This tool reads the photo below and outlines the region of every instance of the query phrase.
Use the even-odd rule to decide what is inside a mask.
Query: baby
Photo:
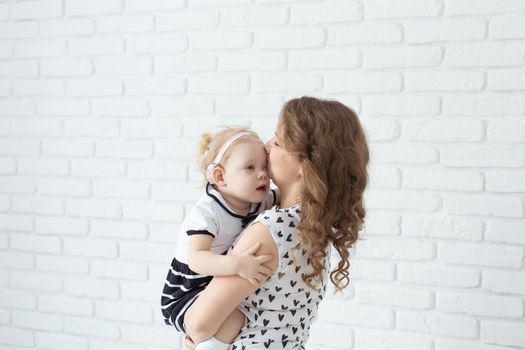
[[[162,312],[166,323],[185,333],[184,314],[209,283],[213,276],[238,275],[246,279],[255,286],[259,286],[271,272],[263,263],[271,259],[270,255],[254,256],[260,244],[255,245],[242,255],[225,255],[244,228],[260,213],[278,202],[278,191],[269,189],[269,179],[266,167],[266,154],[263,143],[255,133],[245,128],[227,128],[215,135],[207,134],[202,136],[200,153],[201,157],[201,170],[205,178],[206,192],[193,207],[183,221],[179,235],[176,252],[168,272],[161,299]],[[227,348],[227,343],[222,343],[213,337],[197,346],[198,350],[220,347]],[[231,329],[240,329],[241,324]],[[237,334],[231,334],[232,341]]]

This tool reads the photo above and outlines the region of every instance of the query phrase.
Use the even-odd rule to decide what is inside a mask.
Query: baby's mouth
[[[255,189],[258,191],[266,191],[267,187],[266,185],[262,185],[258,187]]]

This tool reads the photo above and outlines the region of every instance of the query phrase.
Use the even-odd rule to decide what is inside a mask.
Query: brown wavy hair
[[[278,128],[284,148],[296,156],[303,170],[303,179],[300,203],[303,216],[297,230],[301,238],[300,248],[307,248],[310,253],[309,258],[314,271],[303,275],[304,282],[311,288],[322,281],[328,246],[330,242],[341,257],[336,269],[330,272],[330,278],[339,293],[349,285],[349,250],[359,238],[359,232],[364,225],[365,211],[363,200],[363,194],[368,182],[368,174],[367,167],[370,156],[365,132],[356,114],[352,109],[337,101],[325,100],[306,96],[285,102],[281,112]]]

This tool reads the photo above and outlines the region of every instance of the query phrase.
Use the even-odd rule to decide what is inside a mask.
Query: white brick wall
[[[356,109],[368,131],[372,154],[371,185],[366,194],[368,217],[364,238],[352,252],[351,286],[342,295],[328,296],[322,304],[318,322],[312,328],[309,350],[525,350],[525,202],[525,0],[0,0],[0,349],[147,350],[182,349],[180,335],[163,324],[158,305],[163,279],[176,243],[177,230],[189,205],[198,197],[200,177],[193,162],[199,135],[209,127],[227,124],[249,124],[265,138],[271,135],[283,101],[305,94],[338,99]]]

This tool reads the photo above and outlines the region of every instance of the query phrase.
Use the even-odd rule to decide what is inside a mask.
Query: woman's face
[[[286,150],[281,138],[279,137],[281,128],[278,126],[274,136],[265,143],[265,148],[268,154],[267,163],[268,173],[273,182],[279,187],[292,184],[300,180],[301,176],[301,170],[300,165],[296,156]]]

